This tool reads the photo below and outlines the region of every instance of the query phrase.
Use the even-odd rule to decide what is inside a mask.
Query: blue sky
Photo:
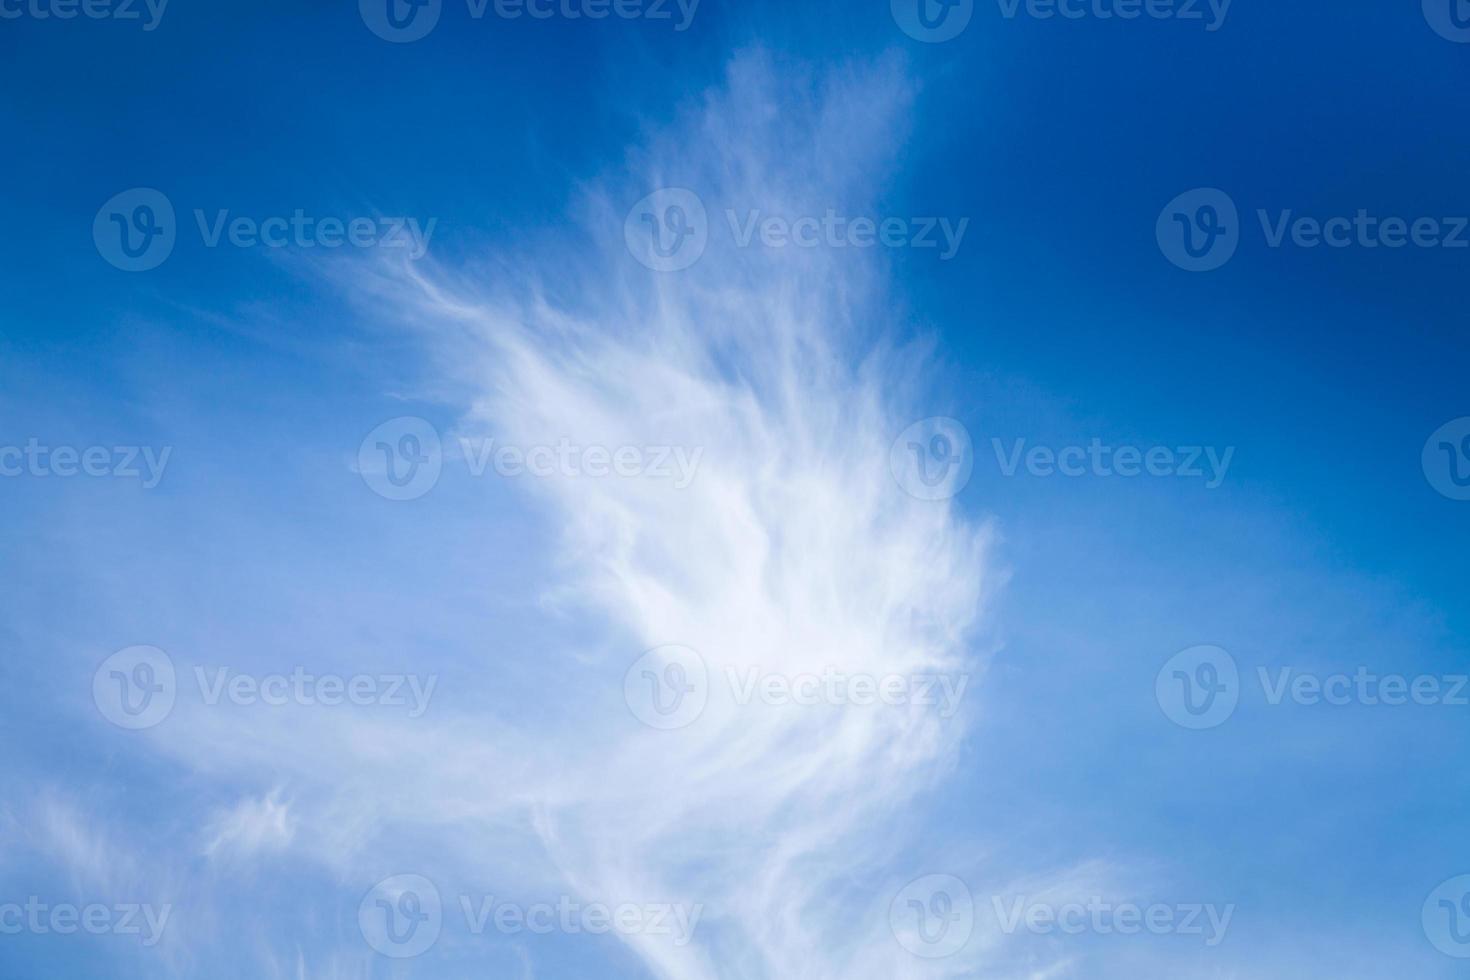
[[[1469,874],[1458,677],[1468,671],[1464,571],[1470,516],[1450,467],[1470,464],[1463,281],[1470,248],[1382,244],[1385,218],[1469,242],[1460,101],[1470,49],[1436,1],[1340,11],[1237,0],[1220,15],[1110,17],[1128,4],[963,5],[945,14],[959,34],[930,44],[902,2],[663,5],[671,17],[505,17],[447,0],[426,37],[395,44],[369,30],[373,5],[167,5],[158,20],[44,16],[56,3],[0,0],[6,301],[0,341],[0,447],[103,447],[108,476],[69,475],[58,460],[3,475],[0,728],[12,750],[0,775],[0,973],[21,977],[1119,977],[1458,976]],[[953,714],[922,705],[743,703],[733,677],[964,678]],[[566,902],[700,910],[687,943],[647,929],[471,929],[461,909],[491,897],[519,908]],[[413,955],[372,928],[380,897],[397,911],[405,874],[432,882],[444,906],[433,945]],[[105,233],[137,218],[140,187],[168,201],[175,243],[153,269],[126,272]],[[1229,656],[1228,717],[1192,715],[1173,695],[1177,654],[1204,645]],[[1013,907],[1057,915],[1089,903],[1164,908],[1174,926],[1119,936],[1112,911],[1073,933],[1001,922]],[[141,658],[177,670],[173,708],[137,729],[107,699]],[[1229,200],[1235,250],[1211,271],[1186,271],[1170,228],[1206,229],[1200,188]],[[1361,673],[1433,684],[1440,703],[1314,703],[1310,685]],[[109,910],[100,935],[8,926],[5,908],[30,900]],[[927,485],[906,469],[912,430],[921,464],[937,433],[966,458],[968,480]],[[300,674],[367,683],[361,703],[323,704],[319,685],[266,704],[257,689]],[[692,220],[701,244],[664,272],[640,245],[647,215],[667,233]],[[905,926],[911,897],[974,910],[936,933]],[[127,905],[170,910],[155,944],[114,927]],[[1117,448],[1160,449],[1166,475],[1117,476]],[[699,717],[659,716],[659,682],[699,689]],[[1310,226],[1363,213],[1375,230],[1312,248]],[[897,222],[897,246],[854,247],[855,219]],[[632,475],[598,477],[587,446],[628,451]],[[321,222],[357,220],[370,242],[323,247]],[[1178,922],[1205,907],[1230,918],[1213,944]],[[529,474],[527,449],[562,445],[576,462]],[[276,221],[286,246],[244,245]],[[811,248],[786,239],[839,217]],[[1070,477],[1027,451],[1079,460]]]

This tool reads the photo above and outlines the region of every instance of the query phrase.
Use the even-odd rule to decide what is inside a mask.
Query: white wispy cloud
[[[482,344],[470,374],[481,391],[463,427],[527,444],[668,445],[703,449],[699,475],[687,489],[641,479],[551,479],[537,485],[560,532],[561,581],[551,583],[625,638],[622,666],[644,649],[675,642],[698,652],[712,676],[709,706],[697,722],[676,732],[643,731],[593,718],[587,728],[548,732],[544,762],[566,774],[539,809],[538,832],[561,873],[582,893],[648,896],[704,905],[699,941],[681,948],[651,936],[631,940],[655,974],[668,977],[759,976],[899,976],[916,968],[878,916],[852,915],[865,887],[881,887],[904,830],[923,826],[914,798],[952,765],[964,717],[942,719],[926,708],[738,704],[724,680],[750,668],[793,674],[831,670],[874,675],[957,674],[979,668],[967,644],[986,592],[985,533],[944,504],[914,500],[899,489],[888,468],[889,444],[913,417],[922,369],[914,353],[885,344],[883,266],[869,258],[823,249],[781,254],[717,242],[693,269],[652,276],[621,250],[622,209],[648,191],[627,183],[603,188],[590,207],[619,242],[580,270],[526,257],[524,294],[420,270],[397,299],[410,321],[453,339],[456,358]],[[694,188],[717,220],[730,209],[802,214],[873,199],[908,101],[908,84],[895,64],[868,65],[818,77],[784,76],[758,55],[734,63],[726,87],[710,94],[649,149],[642,181]],[[558,684],[606,683],[615,662]],[[560,307],[548,295],[578,297]]]
[[[210,858],[247,856],[284,849],[292,840],[295,830],[289,802],[282,801],[280,789],[263,796],[243,798],[231,807],[220,809],[206,829],[201,853]]]
[[[912,91],[898,63],[856,64],[823,74],[773,65],[758,53],[735,60],[727,79],[631,156],[630,172],[589,189],[579,213],[585,226],[542,253],[503,257],[498,278],[439,265],[350,267],[351,289],[380,315],[412,326],[465,400],[460,432],[521,445],[675,446],[702,452],[696,477],[682,489],[663,479],[556,476],[524,484],[556,542],[544,592],[562,614],[579,616],[602,639],[543,662],[548,710],[509,718],[435,712],[410,722],[300,711],[257,717],[180,705],[168,749],[250,774],[268,770],[291,785],[292,802],[249,800],[211,825],[205,852],[293,845],[346,873],[376,847],[396,855],[375,865],[505,871],[593,900],[681,903],[702,910],[692,943],[644,933],[624,938],[652,975],[671,978],[936,976],[968,969],[971,956],[930,964],[902,949],[888,929],[888,904],[897,886],[921,873],[924,794],[950,772],[966,730],[967,704],[947,718],[930,706],[739,703],[729,679],[755,672],[967,677],[984,669],[972,643],[995,575],[987,569],[987,531],[946,502],[918,501],[899,488],[888,466],[892,439],[916,418],[944,413],[926,397],[926,347],[895,343],[884,260],[867,251],[744,249],[714,238],[703,260],[679,274],[652,274],[622,248],[627,206],[659,185],[694,188],[719,223],[725,209],[801,214],[870,208],[890,167]],[[710,674],[708,707],[677,732],[642,727],[622,702],[623,673],[642,652],[667,643],[695,650]],[[464,664],[460,671],[493,672],[495,663]]]

